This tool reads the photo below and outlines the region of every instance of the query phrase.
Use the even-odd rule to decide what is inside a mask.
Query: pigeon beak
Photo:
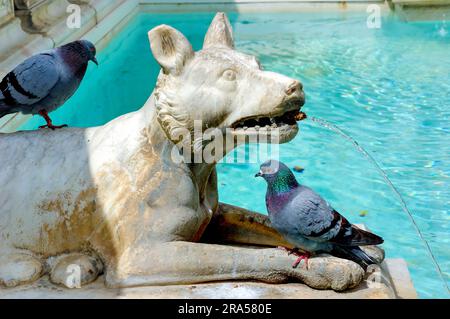
[[[97,57],[94,57],[90,60],[98,66],[98,62],[96,58]]]
[[[258,172],[255,176],[255,178],[260,177],[262,177],[262,175],[263,177],[262,172]]]

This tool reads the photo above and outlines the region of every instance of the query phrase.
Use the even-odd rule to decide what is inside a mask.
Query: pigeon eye
[[[225,80],[229,81],[233,81],[236,80],[236,72],[233,70],[229,69],[225,71],[224,72],[222,76]]]

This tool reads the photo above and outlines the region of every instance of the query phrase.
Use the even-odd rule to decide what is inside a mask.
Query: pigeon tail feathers
[[[379,245],[385,241],[381,237],[370,232],[361,229],[353,225],[352,226],[352,235],[350,239],[349,237],[349,242],[347,243],[345,241],[341,243],[337,243],[337,244],[355,246]]]
[[[366,254],[361,248],[357,247],[347,247],[335,245],[331,253],[335,256],[353,261],[360,265],[365,271],[369,265],[376,264],[378,263],[375,259]]]
[[[339,216],[341,219],[341,227],[337,235],[332,239],[330,241],[337,245],[346,246],[357,246],[378,245],[384,242],[383,238],[372,233],[361,229],[353,225],[346,219],[334,210],[334,216]]]

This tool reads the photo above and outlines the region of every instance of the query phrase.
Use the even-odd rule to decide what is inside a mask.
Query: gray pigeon
[[[32,56],[20,64],[13,70],[4,77],[0,84],[0,118],[8,114],[19,112],[26,114],[40,114],[48,124],[39,128],[47,127],[53,130],[59,128],[65,127],[68,125],[54,126],[48,114],[64,104],[75,92],[78,88],[86,72],[89,60],[98,65],[96,58],[96,48],[92,43],[86,40],[80,40],[72,42],[60,47]]]
[[[289,243],[297,248],[293,250],[299,258],[293,265],[294,269],[305,258],[306,264],[311,253],[324,252],[356,262],[365,269],[368,265],[378,263],[368,255],[358,246],[383,244],[383,239],[376,235],[358,228],[349,223],[346,219],[333,209],[329,203],[311,189],[298,183],[294,175],[286,165],[274,160],[270,160],[261,165],[261,171],[254,177],[263,177],[269,185],[266,196],[266,203],[272,225]],[[306,253],[300,253],[298,249],[306,250]]]

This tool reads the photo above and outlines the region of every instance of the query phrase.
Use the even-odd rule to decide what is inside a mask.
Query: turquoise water
[[[445,24],[438,22],[405,24],[390,18],[383,18],[382,29],[367,29],[365,15],[353,14],[309,14],[230,15],[235,32],[236,45],[239,50],[258,56],[266,69],[282,73],[301,80],[305,88],[307,103],[304,110],[310,115],[325,119],[337,125],[354,138],[375,158],[401,193],[433,251],[444,273],[446,283],[450,284],[450,186],[450,37]],[[280,147],[281,160],[292,167],[298,165],[306,169],[297,179],[318,191],[354,223],[365,223],[371,229],[385,238],[384,247],[389,258],[404,258],[408,263],[414,283],[421,297],[450,297],[417,234],[399,202],[373,166],[348,141],[310,121],[301,124],[301,132],[295,140]],[[63,107],[52,114],[55,123],[66,123],[72,126],[89,126],[102,124],[119,115],[138,109],[152,92],[159,69],[151,55],[146,33],[151,28],[162,23],[171,25],[182,31],[197,49],[201,48],[203,37],[214,14],[187,14],[153,15],[147,14],[139,16],[99,54],[100,67],[91,66],[83,83],[76,95]],[[219,164],[220,197],[223,201],[266,213],[264,202],[265,183],[252,178],[260,165],[256,164]],[[43,121],[35,118],[25,124],[23,129],[34,129]],[[240,148],[240,152],[256,150],[252,147]]]

